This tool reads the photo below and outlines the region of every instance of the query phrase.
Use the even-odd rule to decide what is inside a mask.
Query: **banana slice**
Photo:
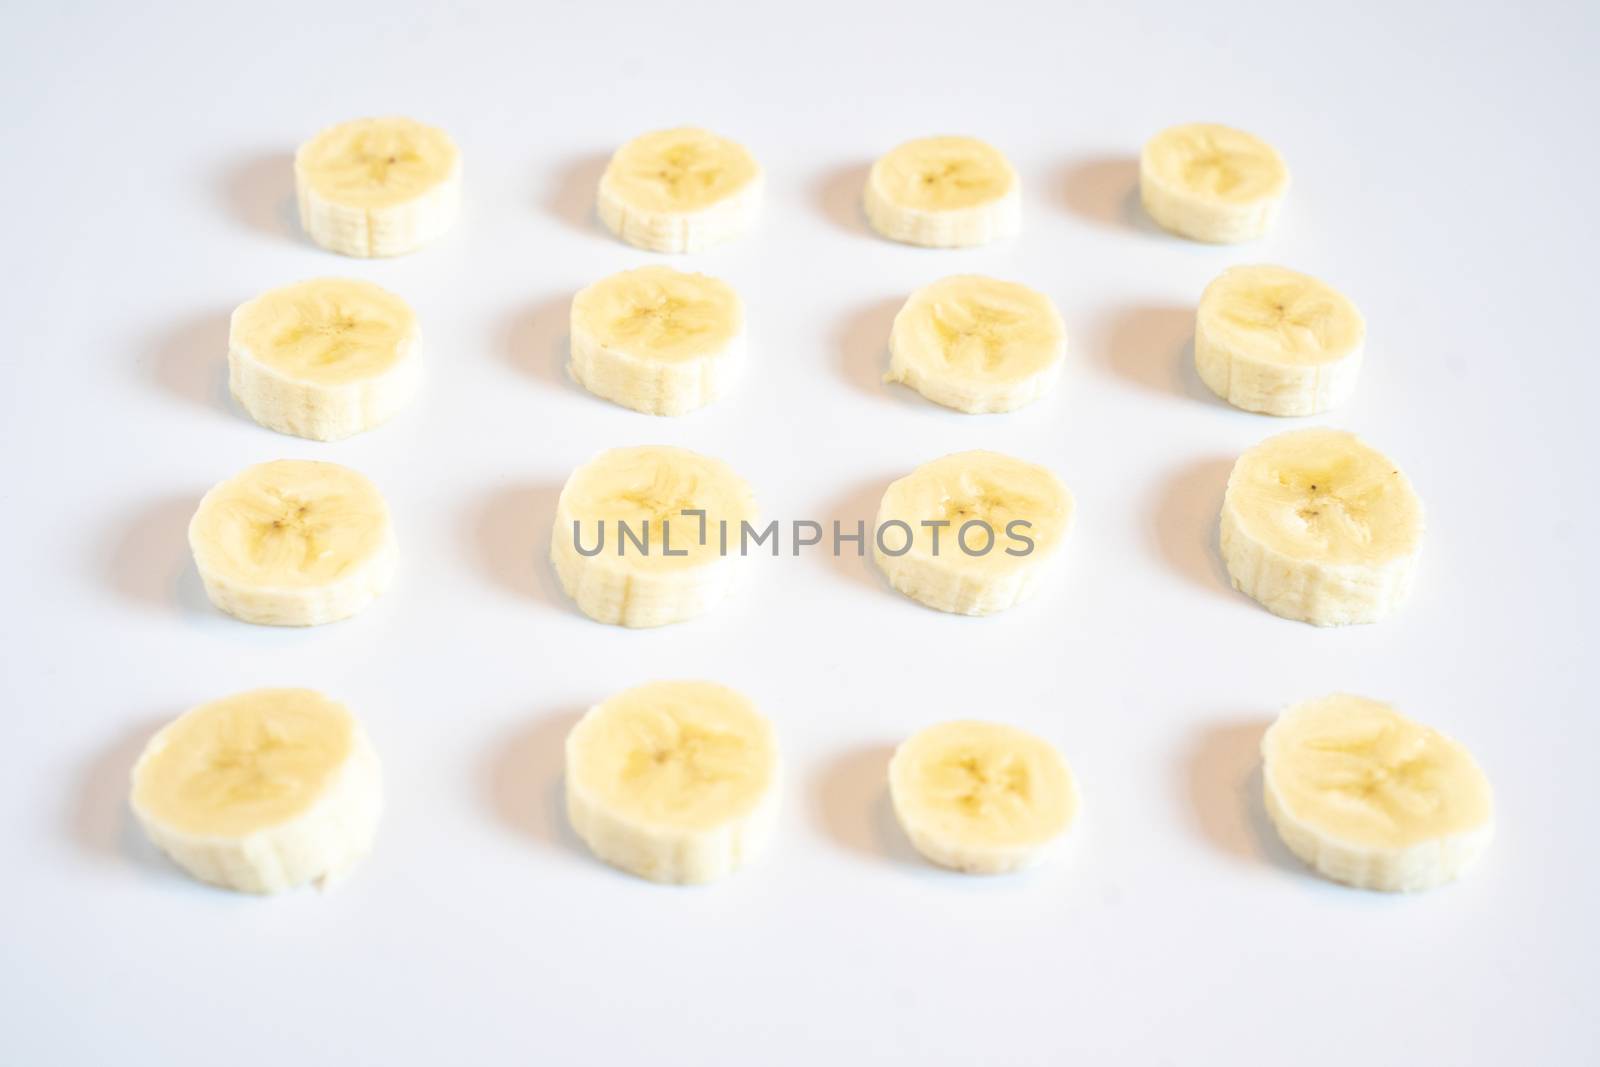
[[[763,188],[763,175],[759,164],[744,146],[700,128],[684,127],[645,134],[626,143],[613,156],[598,185],[597,210],[602,223],[627,243],[652,251],[674,253],[699,251],[732,241],[752,227],[759,212]]]
[[[1075,501],[1064,485],[1048,469],[989,451],[969,451],[943,457],[922,466],[888,486],[877,513],[873,551],[875,561],[895,589],[934,609],[968,615],[988,615],[1021,603],[1035,592],[1069,529]]]
[[[1011,872],[1036,865],[1069,829],[1078,811],[1077,786],[1063,757],[1049,742],[1015,727],[991,722],[957,721],[936,725],[918,732],[898,747],[888,768],[891,797],[897,819],[916,849],[933,863],[967,873],[992,874]]]
[[[419,337],[415,314],[402,299],[369,282],[331,278],[308,281],[270,291],[238,307],[231,317],[228,360],[231,393],[257,423],[282,433],[323,441],[342,439],[383,424],[411,402],[420,381]]]
[[[1016,283],[968,275],[945,278],[915,292],[896,316],[890,338],[891,364],[884,381],[906,384],[934,402],[968,413],[1007,412],[1027,405],[1051,390],[1059,377],[1066,344],[1064,325],[1047,296]]]
[[[972,137],[940,136],[907,141],[877,160],[870,171],[864,194],[864,209],[873,228],[891,240],[926,247],[970,247],[1013,235],[1020,229],[1020,187],[1016,173],[1001,151]]]
[[[354,616],[388,588],[395,570],[398,552],[387,505],[373,484],[355,471],[327,462],[281,460],[253,466],[212,488],[202,500],[189,526],[189,543],[209,598],[220,610],[250,623],[295,626],[317,625]]]
[[[1483,853],[1493,834],[1491,785],[1464,746],[1376,701],[1342,694],[1297,704],[1282,713],[1262,739],[1265,808],[1287,848],[1324,876],[1356,887],[1388,891],[1429,889],[1457,878]]]
[[[702,274],[683,273],[664,267],[648,267],[612,275],[578,292],[571,306],[570,372],[579,383],[597,395],[634,410],[655,415],[679,415],[701,408],[729,392],[743,363],[744,323],[743,306],[736,292],[723,282]]]
[[[551,559],[564,589],[584,614],[600,622],[631,627],[651,627],[688,620],[705,613],[726,597],[734,581],[742,540],[742,524],[757,519],[754,497],[747,483],[722,462],[678,447],[648,446],[606,450],[572,473],[557,501]]]
[[[651,881],[682,884],[708,882],[726,876],[757,854],[771,837],[778,808],[781,765],[773,729],[748,698],[728,688],[709,682],[665,681],[632,688],[590,709],[567,736],[565,783],[569,822],[597,858]]]
[[[326,128],[300,147],[294,159],[300,218],[306,233],[320,246],[345,255],[365,258],[393,256],[414,251],[443,235],[456,222],[461,202],[461,163],[458,149],[447,133],[404,117],[362,118]]]
[[[1228,269],[1205,288],[1197,313],[1194,360],[1200,377],[1219,397],[1244,410],[1280,416],[1310,415],[1325,412],[1343,403],[1354,391],[1363,356],[1365,321],[1353,303],[1335,289],[1312,277],[1278,266],[1241,266]]]
[[[326,889],[371,851],[382,806],[379,760],[360,725],[345,706],[309,689],[263,689],[235,695],[194,708],[167,725],[147,744],[132,773],[131,807],[152,842],[195,878],[217,886],[254,893],[276,893],[314,881]]]
[[[1291,183],[1288,169],[1275,149],[1255,136],[1226,126],[1211,124],[1186,124],[1165,129],[1146,142],[1140,158],[1140,192],[1145,211],[1163,228],[1190,239],[1211,243],[1237,243],[1258,238],[1268,231]]]
[[[1396,610],[1410,594],[1424,529],[1422,505],[1409,480],[1389,459],[1348,432],[1309,428],[1273,436],[1242,455],[1230,474],[1221,514],[1219,541],[1233,585],[1277,615],[1318,625],[1339,625],[1377,621]]]

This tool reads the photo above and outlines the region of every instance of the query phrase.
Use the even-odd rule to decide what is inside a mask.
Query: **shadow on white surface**
[[[1124,308],[1109,317],[1105,331],[1104,356],[1108,369],[1118,378],[1149,390],[1180,396],[1215,405],[1223,403],[1199,378],[1194,366],[1193,340],[1195,309],[1191,306],[1153,305]]]
[[[1140,202],[1138,183],[1139,165],[1136,157],[1103,157],[1072,161],[1066,166],[1059,183],[1062,196],[1068,209],[1075,214],[1100,225],[1157,236],[1166,236],[1144,210]]]
[[[1215,849],[1243,862],[1265,862],[1311,881],[1327,884],[1284,847],[1263,806],[1260,742],[1270,721],[1226,721],[1200,729],[1187,755],[1188,802],[1202,834]]]
[[[296,201],[293,154],[288,152],[273,152],[250,158],[227,168],[222,181],[224,198],[233,217],[248,228],[308,246],[313,245],[300,226]]]
[[[561,486],[552,484],[517,484],[498,487],[488,492],[472,513],[469,540],[481,572],[494,583],[521,597],[544,601],[563,609],[572,609],[548,560],[555,510]]]
[[[813,790],[822,828],[838,844],[849,851],[877,860],[885,859],[922,868],[929,868],[904,835],[894,815],[887,782],[888,765],[894,751],[893,745],[881,744],[854,748],[828,762],[816,777]]]
[[[817,554],[837,574],[877,593],[898,596],[871,557],[874,524],[881,499],[889,484],[897,475],[886,476],[862,483],[849,493],[830,504],[823,519],[824,539]],[[853,542],[842,543],[838,554],[833,553],[832,532],[835,521],[844,535],[854,534],[858,522],[863,523],[864,540],[861,553],[857,556]]]
[[[1181,576],[1230,600],[1237,599],[1218,545],[1219,516],[1233,459],[1224,457],[1214,457],[1186,464],[1168,475],[1160,485],[1151,521],[1151,530],[1160,555],[1169,568]]]
[[[183,401],[221,413],[234,414],[228,386],[227,353],[231,310],[220,310],[189,319],[159,336],[147,353],[150,373],[159,388]]]
[[[820,177],[815,184],[816,203],[827,220],[839,228],[861,236],[877,238],[866,217],[863,205],[863,193],[871,166],[871,162],[861,162],[831,169]]]
[[[897,313],[904,302],[904,297],[877,300],[858,307],[844,318],[836,334],[835,345],[841,376],[850,385],[860,391],[889,402],[906,406],[929,404],[913,390],[901,385],[885,383],[882,378],[888,369],[890,332]]]
[[[608,233],[596,214],[596,195],[598,184],[609,162],[609,155],[596,153],[579,157],[561,166],[544,201],[544,208],[568,226],[586,234]]]
[[[516,370],[554,389],[599,400],[573,379],[567,368],[569,360],[571,293],[543,299],[516,312],[511,318],[506,329],[505,356]]]
[[[188,880],[145,836],[128,804],[132,769],[149,738],[180,712],[174,711],[160,718],[144,720],[89,756],[71,785],[76,791],[70,799],[67,830],[77,848],[97,859],[116,864],[129,864],[179,882]]]
[[[111,587],[123,597],[157,609],[199,616],[214,614],[189,551],[187,529],[202,493],[167,496],[142,506],[114,523],[106,564],[106,578]]]
[[[573,852],[587,859],[591,858],[585,845],[572,830],[565,813],[563,776],[565,738],[584,713],[582,709],[565,709],[524,722],[494,745],[488,757],[488,800],[497,819],[519,835],[526,836],[558,850]]]

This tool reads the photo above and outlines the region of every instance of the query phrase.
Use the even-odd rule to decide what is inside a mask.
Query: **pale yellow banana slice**
[[[699,128],[683,127],[644,134],[624,144],[612,157],[598,186],[597,211],[602,223],[627,243],[652,251],[674,253],[695,252],[735,240],[752,227],[760,209],[764,182],[760,165],[743,145]]]
[[[612,275],[580,291],[572,301],[570,327],[570,372],[579,383],[597,395],[634,410],[657,415],[682,415],[711,403],[731,390],[743,364],[744,320],[742,303],[732,287],[708,275],[679,272],[666,267],[648,267]]]
[[[359,473],[331,463],[283,459],[253,466],[208,491],[189,524],[189,543],[209,598],[220,610],[250,623],[308,627],[355,615],[389,587],[399,554],[387,506],[375,486]]]
[[[303,282],[269,291],[237,307],[231,318],[228,356],[231,394],[257,423],[279,432],[322,441],[339,440],[383,424],[411,402],[420,382],[419,337],[415,315],[404,301],[380,287],[364,281],[328,278]]]
[[[214,885],[253,893],[275,893],[314,881],[325,888],[345,874],[371,850],[382,807],[379,761],[360,724],[345,706],[309,689],[263,689],[235,695],[194,708],[167,725],[149,742],[133,770],[131,805],[149,838],[193,877]]]
[[[404,117],[362,118],[326,128],[300,147],[294,159],[300,218],[305,231],[318,245],[350,257],[385,257],[411,252],[442,236],[456,222],[461,202],[461,163],[458,148],[445,132]]]
[[[1064,759],[1051,743],[1017,728],[993,722],[957,721],[932,726],[915,734],[897,748],[889,768],[891,799],[898,821],[917,850],[933,863],[968,873],[995,874],[1015,871],[1038,864],[1071,826],[1079,809],[1076,783]]]
[[[1066,343],[1064,324],[1049,298],[1021,284],[972,275],[948,277],[916,291],[895,317],[890,340],[891,363],[884,381],[904,383],[936,403],[968,413],[1006,412],[1025,406],[1048,392],[1059,378]]]
[[[652,627],[691,619],[707,612],[726,597],[737,574],[744,522],[754,523],[758,513],[749,485],[722,462],[681,448],[646,446],[606,450],[572,473],[558,498],[550,557],[564,589],[583,613],[600,622],[631,627]]]
[[[778,811],[781,764],[773,728],[746,696],[710,682],[668,681],[643,685],[626,691],[590,709],[567,737],[565,783],[568,817],[574,829],[599,859],[638,876],[663,883],[704,883],[726,876],[754,857],[770,839]]]
[[[1342,694],[1298,704],[1284,711],[1262,739],[1264,798],[1267,812],[1288,849],[1327,878],[1357,887],[1388,891],[1423,890],[1454,880],[1482,854],[1493,835],[1492,792],[1484,773],[1464,746],[1376,701]]]
[[[969,247],[1014,235],[1020,228],[1020,185],[1014,169],[1001,151],[978,139],[960,136],[936,136],[905,142],[877,160],[870,170],[864,194],[864,210],[873,228],[891,240],[926,247]]]
[[[1068,531],[1075,503],[1070,493],[1054,474],[1045,468],[993,452],[969,451],[933,460],[891,484],[882,499],[876,518],[873,557],[895,589],[927,606],[951,613],[986,616],[1026,601],[1038,588]]]
[[[1219,545],[1234,585],[1279,616],[1321,625],[1374,622],[1396,610],[1410,594],[1424,528],[1422,505],[1408,478],[1388,458],[1348,432],[1309,428],[1273,436],[1239,457],[1228,480],[1220,521]]]
[[[1289,171],[1275,148],[1253,135],[1222,125],[1197,123],[1171,127],[1155,135],[1144,146],[1140,161],[1140,195],[1147,213],[1166,230],[1191,239],[1211,243],[1237,243],[1258,238],[1268,231],[1289,188]]]
[[[1278,266],[1243,266],[1230,268],[1208,285],[1197,308],[1195,358],[1198,375],[1219,397],[1244,410],[1282,416],[1320,414],[1345,402],[1354,391],[1363,356],[1365,321],[1353,303],[1342,294],[1315,278]]]

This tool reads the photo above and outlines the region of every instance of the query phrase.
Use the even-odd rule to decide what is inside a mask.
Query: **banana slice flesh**
[[[132,773],[131,807],[152,842],[195,878],[214,885],[254,893],[276,893],[311,882],[327,885],[344,875],[371,850],[382,808],[380,763],[361,726],[346,707],[312,690],[263,688],[198,706],[167,725],[147,744]]]
[[[300,218],[306,233],[320,246],[345,255],[364,258],[394,256],[414,251],[442,236],[455,224],[461,201],[461,163],[458,149],[446,132],[404,117],[362,118],[326,128],[299,148],[294,161]]]
[[[891,364],[884,381],[906,384],[934,402],[969,414],[1011,411],[1033,402],[1050,390],[1058,380],[1066,347],[1065,327],[1049,298],[1021,284],[973,275],[947,277],[915,292],[895,317],[890,340]]]
[[[1079,809],[1076,782],[1060,753],[1049,742],[1015,727],[991,722],[955,721],[921,730],[897,748],[889,768],[891,799],[898,821],[917,850],[933,863],[967,873],[992,874],[1012,872],[1037,864],[1069,829]]]
[[[695,252],[736,240],[752,227],[760,209],[764,180],[760,165],[743,145],[700,128],[683,127],[644,134],[626,143],[613,155],[599,183],[596,209],[603,223],[627,243],[652,251],[674,253]]]
[[[558,499],[550,555],[563,588],[583,613],[599,622],[630,627],[650,627],[688,620],[709,611],[727,597],[737,575],[743,522],[755,523],[758,513],[750,486],[722,462],[685,449],[661,446],[646,446],[605,450],[570,476]]]
[[[732,287],[708,275],[680,272],[664,267],[648,267],[611,275],[577,293],[571,308],[570,370],[575,380],[597,395],[634,410],[657,415],[681,415],[707,405],[730,391],[743,364],[744,318],[742,303]]]
[[[1212,282],[1202,296],[1197,313],[1195,344],[1196,368],[1201,379],[1222,399],[1244,410],[1284,417],[1322,413],[1342,404],[1354,391],[1363,356],[1365,322],[1356,306],[1337,290],[1310,276],[1278,266],[1243,266],[1230,268]]]
[[[756,855],[770,839],[778,808],[781,765],[773,728],[746,696],[710,682],[668,681],[636,686],[592,708],[571,731],[566,742],[566,800],[571,825],[597,857],[628,872],[653,881],[679,884],[708,882],[726,876]]]
[[[950,455],[924,465],[888,486],[877,513],[873,551],[874,559],[896,590],[936,610],[969,615],[988,615],[1028,600],[1041,584],[1069,529],[1074,507],[1072,495],[1053,473],[1042,467],[993,452],[971,451]]]
[[[1020,185],[1015,171],[1001,151],[978,139],[961,136],[937,136],[908,141],[878,159],[870,170],[864,194],[864,213],[875,230],[891,240],[926,247],[971,247],[1014,235],[1020,229]]]
[[[1219,542],[1233,585],[1279,616],[1320,625],[1339,625],[1377,621],[1398,609],[1410,595],[1424,527],[1422,504],[1408,478],[1388,458],[1348,432],[1312,428],[1273,436],[1240,457],[1230,475],[1221,514]]]
[[[325,277],[271,290],[239,306],[231,316],[229,344],[230,391],[256,422],[278,432],[321,441],[339,440],[383,424],[405,407],[415,395],[420,381],[419,336],[415,314],[401,298],[369,282]]]
[[[356,472],[332,463],[283,459],[253,466],[207,492],[189,525],[189,544],[210,600],[221,610],[246,622],[309,627],[355,615],[385,591],[393,578],[398,552],[387,506],[374,484]]]
[[[1140,187],[1142,203],[1151,218],[1168,231],[1194,240],[1211,243],[1237,243],[1258,238],[1268,231],[1290,186],[1289,171],[1275,148],[1249,133],[1221,125],[1198,123],[1171,127],[1155,135],[1144,146],[1140,160]]]
[[[1326,877],[1357,887],[1389,891],[1423,890],[1454,880],[1483,853],[1493,834],[1492,793],[1486,777],[1467,749],[1455,741],[1398,713],[1390,706],[1362,697],[1341,694],[1298,704],[1283,712],[1262,740],[1265,807],[1282,840],[1293,853]]]

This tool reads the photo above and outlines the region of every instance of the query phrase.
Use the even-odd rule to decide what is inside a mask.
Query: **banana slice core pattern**
[[[683,273],[664,267],[647,267],[611,276],[581,291],[574,299],[573,316],[602,346],[642,359],[670,362],[683,362],[724,351],[743,331],[742,303],[731,286],[707,275]]]
[[[408,354],[417,334],[416,317],[402,299],[370,283],[346,279],[318,279],[274,290],[243,305],[234,313],[231,326],[232,346],[286,378],[301,382],[334,386],[372,379],[390,370]]]
[[[1016,191],[1016,174],[1002,152],[975,137],[941,136],[908,141],[876,160],[868,180],[882,198],[897,206],[927,212],[957,211],[995,202]]]
[[[753,156],[740,144],[700,128],[684,127],[647,133],[623,145],[612,158],[602,178],[603,195],[619,200],[636,210],[654,213],[698,212],[735,196],[759,179],[761,171]]]
[[[459,168],[459,153],[453,141],[441,130],[406,118],[364,118],[326,128],[301,147],[296,156],[296,171],[311,190],[327,201],[350,208],[382,208],[400,205],[424,195],[450,180]]]

